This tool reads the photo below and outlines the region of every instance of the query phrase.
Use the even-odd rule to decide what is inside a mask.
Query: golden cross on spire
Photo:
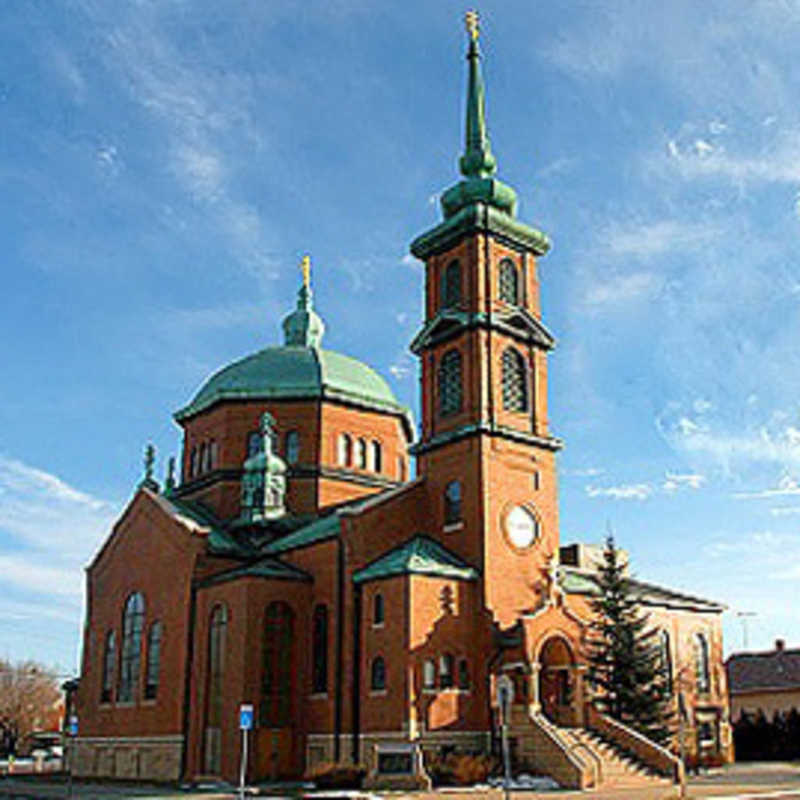
[[[468,10],[465,15],[465,21],[467,32],[473,41],[477,41],[479,34],[479,17],[477,11],[473,10]]]
[[[310,255],[305,255],[302,260],[301,265],[301,269],[303,277],[303,283],[306,288],[309,288],[310,284],[310,276],[311,264]]]

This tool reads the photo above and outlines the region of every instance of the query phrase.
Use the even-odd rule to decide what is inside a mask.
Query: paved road
[[[736,764],[689,780],[688,797],[692,800],[711,798],[715,800],[800,800],[800,763],[761,763],[757,764]],[[186,800],[231,800],[239,795],[223,787],[192,792],[160,786],[135,784],[129,785],[75,782],[73,795],[76,800],[123,800],[130,797],[139,800],[173,800],[180,797]],[[512,792],[510,800],[677,800],[679,794],[675,788],[661,787],[646,789],[614,789],[580,792],[565,791],[545,792],[522,791]],[[41,776],[0,778],[0,798],[14,798],[18,800],[64,800],[67,796],[67,784],[63,779]],[[477,791],[441,791],[407,794],[393,792],[384,796],[385,800],[486,800],[504,800],[501,790]],[[296,799],[303,794],[281,791],[276,787],[260,787],[258,794],[263,797]],[[360,798],[376,800],[381,797],[376,793],[362,793]],[[333,800],[330,792],[324,800]]]

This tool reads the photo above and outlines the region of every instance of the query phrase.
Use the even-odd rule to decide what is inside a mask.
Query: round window
[[[507,513],[505,523],[506,531],[509,542],[516,548],[523,549],[530,547],[538,537],[538,522],[532,513],[524,507],[519,505],[514,507]]]

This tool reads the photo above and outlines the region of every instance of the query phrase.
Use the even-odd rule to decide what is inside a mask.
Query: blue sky
[[[0,656],[37,658],[66,672],[76,669],[85,567],[140,477],[143,444],[152,439],[162,459],[179,451],[178,429],[170,419],[217,366],[279,339],[279,319],[294,305],[300,255],[313,254],[316,306],[327,323],[326,346],[357,356],[386,374],[400,399],[417,409],[417,374],[407,347],[420,322],[422,270],[407,253],[408,242],[438,221],[437,193],[454,182],[461,143],[465,71],[462,3],[377,3],[364,0],[127,0],[30,0],[6,5],[0,19],[0,174],[4,188],[0,205],[0,353]],[[729,603],[726,649],[742,648],[738,611],[748,611],[750,647],[767,649],[779,635],[800,646],[800,622],[789,606],[800,582],[800,266],[797,261],[800,226],[800,5],[746,0],[668,3],[487,0],[480,6],[490,133],[501,176],[519,191],[522,218],[550,234],[555,247],[542,262],[544,314],[560,343],[550,361],[550,422],[568,444],[560,459],[561,540],[600,541],[609,525],[632,555],[636,575]]]

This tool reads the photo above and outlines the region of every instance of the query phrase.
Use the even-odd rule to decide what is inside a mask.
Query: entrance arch
[[[576,718],[574,703],[576,697],[575,684],[575,661],[571,647],[564,637],[557,635],[548,638],[540,650],[539,659],[539,680],[538,693],[542,711],[552,722],[561,725],[574,725]]]

